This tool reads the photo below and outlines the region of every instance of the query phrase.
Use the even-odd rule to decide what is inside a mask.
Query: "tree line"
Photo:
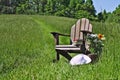
[[[110,21],[119,22],[120,20],[118,17],[119,15],[120,17],[120,4],[116,9],[116,10],[111,13],[110,12],[106,12],[106,10],[104,10],[101,12],[97,14],[96,13],[95,6],[94,8],[93,1],[91,0],[0,0],[0,14],[33,14],[50,15],[61,16],[65,17],[76,18],[81,18],[85,17],[92,20],[105,22],[106,21]],[[114,18],[116,19],[113,19]]]

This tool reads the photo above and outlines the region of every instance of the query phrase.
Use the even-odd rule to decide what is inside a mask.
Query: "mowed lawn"
[[[93,32],[96,33],[101,33],[105,35],[106,39],[104,42],[105,46],[103,50],[102,55],[97,63],[84,65],[76,66],[71,66],[67,60],[63,57],[61,56],[60,62],[54,63],[51,61],[55,58],[54,41],[53,36],[49,33],[53,31],[64,33],[66,34],[70,34],[70,29],[73,24],[78,20],[76,19],[61,17],[49,16],[29,15],[0,15],[0,80],[120,80],[120,24],[112,23],[104,23],[92,22],[93,28]],[[62,44],[69,44],[69,38],[61,37],[60,42]]]

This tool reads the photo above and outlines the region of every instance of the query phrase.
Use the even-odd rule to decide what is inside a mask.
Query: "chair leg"
[[[60,58],[60,55],[58,54],[60,54],[65,57],[68,61],[70,61],[72,57],[69,55],[67,51],[60,50],[56,50],[57,54],[57,60],[61,59]]]
[[[58,61],[59,61],[60,57],[59,53],[56,53],[56,59],[53,59],[53,63],[54,63]]]
[[[59,61],[60,57],[60,53],[59,55],[60,52],[56,50],[57,54],[56,52],[56,59],[53,59],[53,61],[54,63],[58,61]]]
[[[60,58],[60,56],[58,52],[57,51],[56,59],[59,60]]]

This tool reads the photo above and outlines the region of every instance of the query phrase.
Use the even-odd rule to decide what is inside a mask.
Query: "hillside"
[[[69,34],[71,26],[76,22],[76,19],[62,17],[48,16],[43,16],[35,15],[31,16],[25,15],[0,15],[0,80],[52,80],[102,80],[119,80],[120,78],[120,73],[119,69],[120,65],[119,63],[120,55],[119,56],[120,48],[120,39],[119,41],[120,35],[119,36],[120,30],[120,26],[119,24],[109,23],[100,23],[92,22],[93,26],[93,32],[96,33],[100,33],[104,34],[106,38],[105,42],[105,46],[100,59],[98,63],[79,66],[72,66],[67,62],[65,58],[61,57],[62,59],[57,63],[52,63],[52,61],[55,57],[54,42],[53,37],[50,33],[51,31],[55,31],[64,33]],[[61,44],[66,43],[66,44],[70,43],[68,38],[65,42],[65,38],[63,37],[60,42]]]

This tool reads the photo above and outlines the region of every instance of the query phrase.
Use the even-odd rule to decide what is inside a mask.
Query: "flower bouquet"
[[[88,34],[87,38],[91,45],[90,46],[90,51],[97,54],[98,56],[102,51],[102,49],[104,46],[103,42],[105,39],[104,35],[100,34]]]

